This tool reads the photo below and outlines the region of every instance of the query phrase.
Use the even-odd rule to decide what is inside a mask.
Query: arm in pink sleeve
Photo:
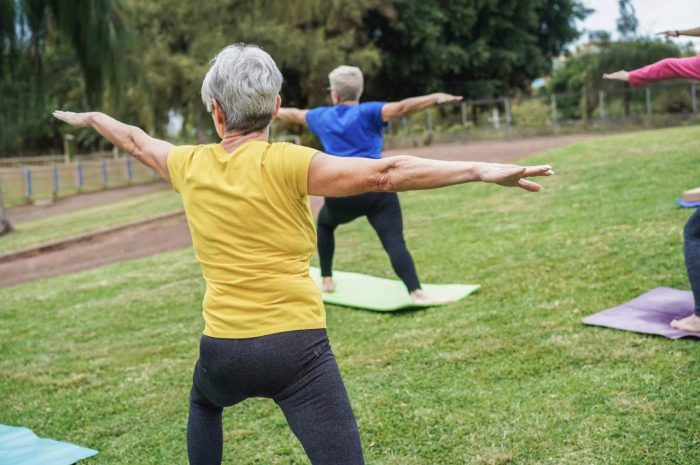
[[[629,73],[629,81],[633,86],[637,86],[671,79],[691,79],[700,80],[700,56],[695,56],[684,58],[668,58],[647,66],[634,70]]]

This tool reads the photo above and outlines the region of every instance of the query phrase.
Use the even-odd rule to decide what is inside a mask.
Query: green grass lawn
[[[581,325],[581,317],[630,299],[658,285],[688,289],[682,257],[682,228],[691,211],[676,207],[673,200],[682,190],[700,185],[700,127],[608,137],[551,151],[528,161],[553,163],[558,175],[545,181],[546,191],[536,194],[484,185],[459,186],[442,190],[402,194],[407,238],[423,281],[481,283],[481,292],[461,302],[424,311],[384,314],[328,307],[329,333],[359,422],[368,464],[396,465],[475,464],[700,464],[700,344],[696,341],[676,341]],[[0,423],[28,426],[39,434],[98,448],[101,453],[88,464],[186,464],[185,436],[188,394],[202,325],[200,313],[203,284],[191,250],[184,250],[0,291]],[[272,401],[250,399],[225,412],[225,464],[304,464],[304,453]],[[359,221],[338,231],[337,268],[392,277],[387,260],[367,222]]]
[[[67,237],[144,219],[153,216],[176,211],[182,209],[181,199],[171,188],[150,193],[143,194],[127,199],[99,206],[56,215],[41,219],[17,223],[13,225],[16,229],[14,233],[0,237],[0,253],[49,242]]]

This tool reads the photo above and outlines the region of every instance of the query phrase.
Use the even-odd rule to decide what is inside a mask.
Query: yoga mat
[[[5,465],[71,465],[81,460],[98,454],[97,450],[89,449],[63,442],[38,437],[29,429],[21,427],[12,427],[0,424],[0,464]]]
[[[587,324],[625,330],[640,333],[658,335],[673,339],[688,337],[700,338],[700,333],[689,332],[676,329],[670,326],[670,322],[674,319],[681,319],[693,313],[694,305],[694,300],[691,292],[662,287],[655,289],[619,306],[594,314],[583,319],[583,323]]]
[[[414,304],[401,281],[370,276],[358,273],[334,271],[333,276],[336,286],[335,293],[322,293],[324,303],[377,311],[386,312],[412,308],[417,308],[433,306],[441,304]],[[421,286],[428,294],[439,297],[446,297],[456,301],[464,298],[479,289],[480,285],[448,284],[426,284]],[[317,285],[321,286],[320,269],[311,266],[310,273]]]
[[[688,202],[684,200],[681,198],[676,198],[676,203],[680,206],[684,208],[695,208],[700,207],[700,202]]]

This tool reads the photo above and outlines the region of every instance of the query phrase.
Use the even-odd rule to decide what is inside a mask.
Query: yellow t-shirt
[[[167,163],[173,188],[181,194],[197,258],[201,265],[206,285],[203,307],[205,325],[204,334],[216,338],[248,338],[294,330],[326,328],[325,311],[318,288],[309,275],[309,263],[316,244],[316,234],[307,191],[308,168],[316,150],[291,144],[250,141],[228,154],[221,144],[176,147],[169,154]]]

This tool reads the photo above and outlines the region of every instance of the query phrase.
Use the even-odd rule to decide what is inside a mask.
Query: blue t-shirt
[[[381,112],[384,102],[365,102],[355,105],[339,105],[315,108],[308,111],[306,115],[306,121],[310,130],[319,137],[325,152],[332,155],[351,157],[381,158],[381,154],[383,147],[382,131],[386,124],[381,117]]]

